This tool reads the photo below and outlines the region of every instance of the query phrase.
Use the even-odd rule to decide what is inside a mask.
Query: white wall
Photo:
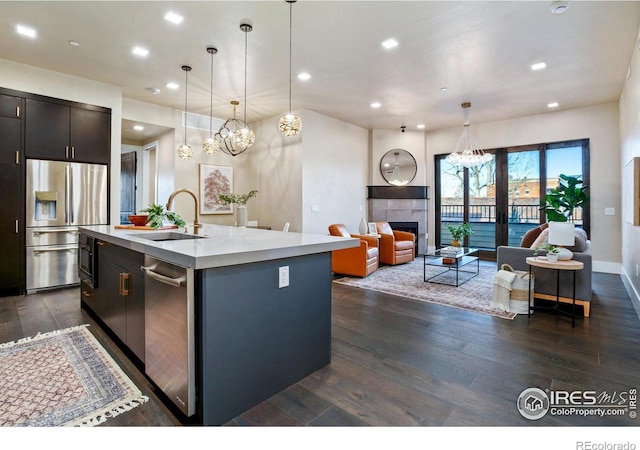
[[[112,134],[111,147],[111,172],[110,176],[111,190],[111,200],[110,223],[115,224],[119,223],[120,188],[120,163],[122,100],[122,91],[120,87],[97,82],[7,60],[0,58],[0,86],[6,88],[77,102],[106,107],[111,109],[111,130]]]
[[[302,232],[327,235],[330,223],[344,223],[351,232],[356,233],[362,216],[366,218],[366,187],[368,179],[369,131],[365,129],[306,109],[302,114],[303,126],[303,163],[302,180],[303,184],[302,215],[303,223]]]
[[[622,243],[619,231],[621,225],[620,176],[620,147],[618,133],[618,103],[609,103],[589,107],[525,117],[496,122],[472,124],[474,137],[479,146],[487,149],[586,138],[590,138],[590,177],[591,235],[594,264],[594,270],[598,271],[619,273]],[[429,132],[427,136],[427,152],[429,161],[433,162],[434,155],[453,152],[462,131],[460,127]],[[433,202],[429,203],[429,230],[434,229],[434,217]],[[610,207],[615,208],[616,216],[604,216],[604,209]],[[434,172],[432,168],[428,173],[427,185],[433,186]],[[434,236],[430,233],[428,245],[434,245]]]
[[[624,167],[635,157],[640,157],[640,55],[637,48],[633,53],[630,63],[630,70],[631,76],[628,83],[624,87],[619,106],[620,122],[620,139],[622,148],[618,174],[619,179],[624,180]],[[621,246],[622,250],[622,267],[623,279],[640,315],[640,304],[639,300],[640,284],[637,269],[640,265],[640,226],[636,226],[624,220],[626,211],[623,203],[621,215],[622,219],[620,227],[622,238]],[[624,197],[623,189],[629,192],[632,186],[625,184],[620,191],[620,196]]]

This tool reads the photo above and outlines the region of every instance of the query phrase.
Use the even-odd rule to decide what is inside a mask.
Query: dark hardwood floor
[[[637,425],[639,421],[624,417],[546,416],[536,422],[523,418],[516,409],[516,399],[525,388],[621,391],[640,387],[640,321],[618,275],[594,273],[591,318],[577,318],[575,329],[571,327],[571,318],[539,312],[509,320],[336,284],[333,285],[333,351],[331,364],[232,420],[228,425],[293,426],[615,426]],[[148,403],[108,421],[104,426],[172,426],[181,424],[156,396],[150,383],[85,311],[80,309],[78,288],[0,299],[0,342],[11,341],[38,333],[89,323],[89,328],[127,373],[150,399]]]

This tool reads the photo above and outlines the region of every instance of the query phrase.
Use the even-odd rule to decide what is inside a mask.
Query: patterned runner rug
[[[86,325],[43,334],[0,345],[0,426],[94,426],[144,403],[148,400],[125,374],[88,330]]]
[[[492,266],[484,266],[480,263],[480,270],[478,275],[458,287],[424,281],[423,266],[423,258],[419,257],[412,262],[393,266],[382,266],[375,272],[365,278],[349,277],[334,278],[335,283],[343,284],[438,304],[455,307],[507,319],[512,319],[517,315],[512,312],[504,312],[490,307],[493,293],[493,278],[496,273],[496,268]],[[451,271],[435,279],[440,282],[455,282],[455,272]],[[427,278],[441,272],[442,268],[427,266]],[[460,281],[468,279],[471,274],[460,272]],[[472,263],[462,269],[475,271],[475,264]]]

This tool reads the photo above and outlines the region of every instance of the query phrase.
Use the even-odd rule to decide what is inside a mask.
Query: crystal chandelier
[[[213,71],[214,67],[213,60],[213,55],[217,54],[218,50],[214,47],[208,47],[207,52],[211,55],[210,98],[210,132],[209,137],[203,140],[202,147],[204,152],[209,155],[213,155],[217,153],[220,149],[219,142],[214,138],[213,133]]]
[[[291,92],[292,86],[291,77],[292,71],[292,4],[298,0],[285,0],[289,5],[289,108],[288,113],[281,117],[278,124],[279,129],[282,134],[289,137],[297,135],[302,130],[302,125],[300,117],[291,112],[291,100],[292,96]]]
[[[214,139],[218,141],[220,149],[231,156],[235,156],[245,151],[255,143],[255,134],[246,122],[246,96],[247,62],[247,34],[252,31],[252,26],[243,22],[239,28],[245,33],[244,88],[244,119],[240,120],[236,119],[236,108],[240,103],[237,101],[232,101],[233,113],[233,117],[229,119],[224,123],[216,134]]]
[[[463,166],[469,168],[484,164],[490,161],[493,157],[489,154],[486,154],[475,142],[471,134],[470,122],[468,116],[471,103],[467,102],[461,104],[464,115],[464,125],[463,132],[458,142],[455,152],[451,153],[446,157],[446,161],[457,166]]]
[[[188,111],[187,107],[188,89],[188,72],[191,71],[191,67],[186,65],[182,66],[182,70],[185,71],[185,105],[184,128],[184,144],[180,145],[177,150],[179,158],[183,160],[190,160],[193,156],[193,150],[191,146],[187,145],[187,117]]]

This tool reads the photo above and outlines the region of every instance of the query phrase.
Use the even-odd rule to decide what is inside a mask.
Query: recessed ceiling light
[[[161,92],[159,88],[151,87],[149,87],[145,89],[149,91],[153,94],[156,95],[160,93]]]
[[[311,75],[305,72],[304,72],[297,75],[297,78],[303,81],[309,80],[311,77]]]
[[[178,89],[179,87],[178,83],[170,82],[166,84],[166,87],[170,89]]]
[[[175,24],[179,24],[183,21],[183,17],[177,14],[172,12],[168,12],[164,17],[164,19]]]
[[[537,62],[539,63],[535,63],[530,66],[532,70],[540,70],[546,68],[546,63],[544,62]]]
[[[423,124],[418,124],[417,127],[419,129],[424,129],[426,126]]]
[[[446,92],[448,88],[446,87],[441,87],[441,89],[440,89],[442,92]]]
[[[132,49],[132,53],[138,56],[145,57],[148,55],[149,51],[150,50],[137,46]]]
[[[565,13],[569,6],[569,3],[565,1],[558,1],[560,2],[556,2],[551,5],[550,9],[553,14],[560,14]]]
[[[72,46],[76,47],[80,46],[80,43],[76,41],[72,40],[68,41],[68,43]]]
[[[26,36],[31,38],[35,38],[37,37],[37,33],[35,29],[25,26],[21,25],[17,25],[16,28],[17,33],[22,34],[20,35]]]
[[[144,126],[138,125],[136,125],[132,128],[137,131],[141,131],[144,130]]]
[[[398,43],[395,39],[390,39],[383,41],[381,45],[387,49],[390,49],[395,47],[399,44]]]
[[[381,107],[381,103],[377,102],[374,102],[369,105],[373,108],[379,108]]]
[[[548,103],[547,106],[549,108],[556,108],[560,105],[559,104],[558,102],[550,102],[552,103]]]

